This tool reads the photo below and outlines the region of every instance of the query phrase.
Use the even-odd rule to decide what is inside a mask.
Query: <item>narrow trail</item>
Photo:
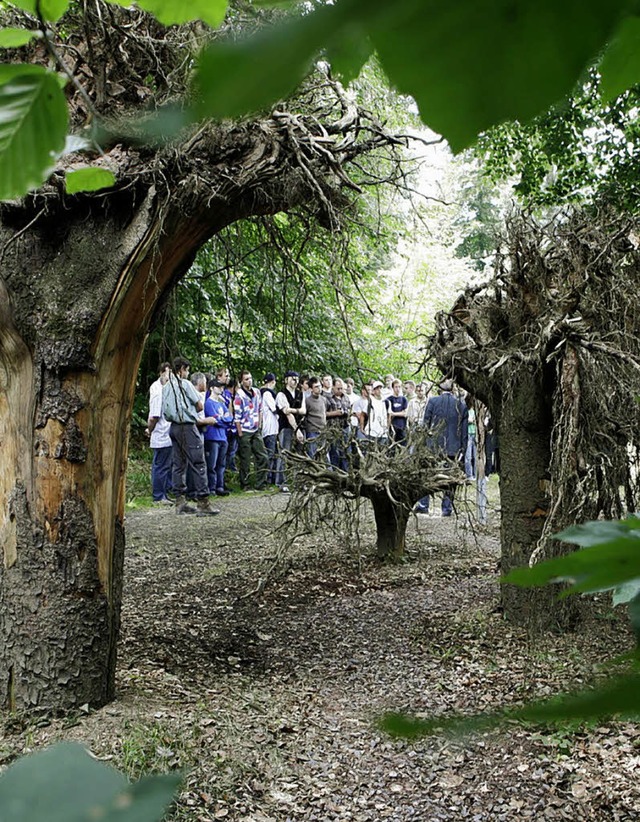
[[[117,700],[100,711],[74,717],[8,724],[0,750],[6,762],[18,753],[59,738],[75,738],[134,777],[149,769],[183,768],[188,774],[173,819],[278,822],[288,820],[513,820],[522,819],[633,820],[640,816],[640,728],[614,723],[574,732],[519,727],[456,741],[438,737],[411,743],[391,740],[376,729],[376,719],[388,709],[428,715],[492,709],[587,681],[597,661],[629,646],[622,626],[601,618],[579,635],[546,638],[532,645],[524,633],[505,624],[498,610],[497,563],[500,545],[495,523],[477,534],[462,527],[460,521],[422,518],[411,523],[408,537],[411,559],[402,565],[381,567],[370,559],[351,558],[337,535],[324,531],[315,542],[296,549],[290,570],[258,596],[245,596],[265,570],[273,550],[271,529],[283,495],[232,496],[220,502],[221,516],[206,521],[160,509],[134,511],[127,515],[127,557]],[[363,534],[364,547],[374,534]]]

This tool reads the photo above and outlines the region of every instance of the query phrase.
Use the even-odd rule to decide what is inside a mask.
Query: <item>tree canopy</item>
[[[416,99],[423,120],[445,136],[455,151],[468,146],[480,132],[508,119],[528,120],[569,94],[591,64],[599,62],[604,98],[610,100],[640,79],[640,60],[636,45],[639,23],[628,3],[618,0],[606,3],[505,2],[465,2],[449,5],[428,0],[400,0],[392,5],[380,0],[342,0],[299,7],[296,3],[277,3],[288,11],[264,11],[271,3],[258,0],[247,7],[260,16],[276,17],[275,25],[260,27],[250,36],[236,36],[231,13],[220,35],[212,37],[207,28],[220,26],[228,10],[225,1],[190,3],[189,14],[178,0],[143,0],[138,5],[169,26],[202,19],[204,27],[189,23],[196,64],[189,57],[170,64],[172,94],[161,93],[169,78],[160,61],[150,63],[149,73],[136,88],[149,101],[149,117],[133,129],[139,138],[172,134],[205,118],[236,118],[271,108],[298,87],[320,55],[329,62],[335,75],[347,82],[355,77],[375,50],[393,86]],[[77,76],[77,68],[88,59],[82,48],[70,41],[63,51],[55,46],[76,10],[65,0],[2,0],[4,27],[0,32],[0,47],[6,48],[10,63],[0,67],[0,108],[3,112],[0,136],[0,199],[18,197],[42,183],[66,149],[82,146],[94,154],[124,129],[100,110],[108,76]],[[98,175],[79,168],[69,171],[71,191],[83,186],[96,189],[110,182],[105,169]],[[82,96],[86,110],[84,122],[68,116],[64,85],[71,83],[70,97]],[[117,24],[118,16],[107,10],[101,27]],[[79,140],[67,141],[69,119]],[[182,85],[181,102],[174,97],[178,75]],[[90,96],[82,86],[87,79],[94,88]],[[135,42],[134,30],[127,30],[129,45]],[[172,48],[170,35],[161,46]],[[40,60],[24,60],[39,53]]]

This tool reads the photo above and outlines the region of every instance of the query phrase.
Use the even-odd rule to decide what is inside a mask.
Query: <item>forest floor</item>
[[[251,594],[274,554],[273,521],[288,499],[283,494],[233,494],[218,503],[222,514],[214,518],[177,517],[170,508],[144,508],[128,511],[124,599],[116,700],[102,709],[60,717],[7,719],[0,747],[0,764],[59,739],[82,740],[96,755],[137,778],[143,773],[182,769],[186,778],[171,820],[266,822],[344,820],[633,820],[640,818],[640,725],[613,722],[559,729],[511,724],[507,729],[454,740],[439,736],[412,742],[388,738],[375,723],[386,710],[402,710],[423,716],[495,709],[581,685],[602,671],[602,662],[631,647],[623,616],[604,609],[578,633],[531,640],[526,633],[507,624],[500,614],[497,568],[499,554],[498,515],[483,530],[470,527],[468,519],[415,517],[409,525],[407,562],[382,566],[368,555],[356,559],[328,528],[295,549],[287,573],[269,584],[260,595]],[[362,534],[362,549],[373,549],[373,527],[369,523]]]

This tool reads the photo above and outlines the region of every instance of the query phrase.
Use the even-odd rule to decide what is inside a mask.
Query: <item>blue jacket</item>
[[[430,447],[445,454],[449,457],[454,459],[465,454],[468,435],[468,409],[465,402],[455,398],[451,392],[444,392],[437,397],[429,399],[425,410],[424,423],[427,428],[434,431],[434,437],[429,441]]]

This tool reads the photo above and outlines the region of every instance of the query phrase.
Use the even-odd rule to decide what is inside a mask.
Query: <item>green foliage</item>
[[[90,167],[67,172],[65,176],[65,187],[68,194],[72,194],[84,191],[96,191],[113,186],[115,182],[115,176],[112,172],[105,169]]]
[[[174,292],[147,344],[147,357],[142,361],[140,385],[146,386],[158,362],[181,353],[200,369],[209,372],[224,364],[235,374],[249,366],[258,381],[268,370],[280,375],[290,367],[306,373],[326,372],[355,377],[382,373],[401,360],[403,370],[417,353],[417,327],[412,338],[397,317],[398,328],[388,329],[387,324],[395,321],[390,311],[376,303],[387,283],[376,273],[390,264],[401,223],[394,213],[394,200],[381,203],[382,214],[378,213],[377,203],[365,196],[345,218],[345,230],[340,237],[320,227],[306,213],[284,214],[237,222],[225,229],[200,250],[192,269]],[[407,340],[403,345],[390,343],[397,340]]]
[[[640,674],[631,674],[610,680],[592,690],[566,695],[550,700],[532,703],[515,709],[469,716],[436,717],[424,720],[396,713],[386,714],[380,721],[381,728],[395,737],[415,738],[438,733],[460,734],[484,731],[514,722],[540,724],[563,724],[567,722],[599,720],[616,717],[636,719],[640,716]]]
[[[127,464],[126,481],[126,496],[125,500],[127,508],[134,508],[145,507],[151,504],[152,500],[151,477],[151,466],[153,453],[147,440],[131,448]],[[145,395],[145,403],[148,404],[148,399]]]
[[[247,38],[218,38],[205,48],[195,64],[191,119],[237,117],[267,109],[294,91],[321,55],[332,61],[334,72],[347,81],[354,79],[369,56],[376,52],[392,84],[403,94],[413,95],[425,122],[445,136],[455,151],[473,143],[478,133],[507,120],[527,121],[568,94],[598,54],[604,52],[602,67],[607,99],[637,81],[637,19],[628,16],[628,4],[621,0],[558,3],[554,0],[503,2],[468,0],[449,4],[426,0],[339,0],[279,16],[280,22]],[[39,158],[45,152],[49,163],[31,159],[30,131],[22,131],[22,117],[6,96],[0,99],[0,121],[5,129],[19,136],[30,173],[19,176],[12,185],[0,188],[0,198],[18,196],[43,182],[60,152],[59,117],[41,116],[36,149]],[[222,22],[227,0],[199,0],[187,6],[182,0],[140,0],[139,5],[167,25],[198,18],[215,27]],[[46,21],[57,21],[65,12],[69,0],[18,0],[17,5],[36,17],[38,8]],[[175,109],[154,123],[155,131],[176,127]],[[47,94],[34,101],[35,109],[47,106]],[[51,91],[59,107],[61,94]],[[126,6],[129,0],[111,0]]]
[[[227,0],[191,0],[187,3],[182,0],[136,0],[136,5],[155,16],[160,22],[167,26],[195,20],[200,20],[215,28],[223,22],[227,8]],[[127,7],[131,5],[130,0],[107,0],[107,2]]]
[[[64,148],[67,129],[67,108],[65,99],[56,75],[35,66],[0,65],[0,200],[16,198],[41,183],[53,169],[56,159]]]
[[[25,45],[35,38],[42,37],[41,32],[19,28],[8,27],[0,29],[0,48],[17,48]]]
[[[22,758],[8,768],[0,777],[0,818],[37,822],[84,822],[89,819],[99,819],[103,822],[152,822],[163,818],[181,779],[179,775],[165,775],[145,778],[131,785],[122,774],[91,757],[82,746],[74,743],[61,743],[34,754]]]
[[[601,89],[604,82],[596,71],[591,71],[570,98],[526,124],[516,122],[502,125],[481,136],[478,145],[478,151],[490,179],[511,181],[515,192],[526,206],[555,206],[567,203],[590,203],[604,200],[624,209],[636,207],[640,193],[638,182],[640,167],[636,149],[640,125],[639,109],[640,95],[638,89],[632,89],[606,104],[601,101]]]

